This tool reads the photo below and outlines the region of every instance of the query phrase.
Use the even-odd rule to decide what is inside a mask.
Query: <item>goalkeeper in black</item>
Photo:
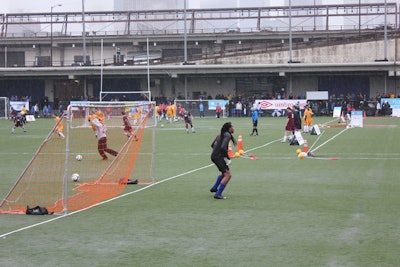
[[[210,192],[215,193],[214,198],[217,199],[225,199],[222,193],[227,185],[231,178],[231,173],[228,165],[230,164],[230,159],[228,151],[230,142],[232,142],[235,146],[236,142],[232,134],[234,133],[234,128],[231,122],[227,122],[222,126],[220,134],[216,138],[213,142],[211,146],[212,147],[211,160],[217,167],[221,174],[217,178],[214,185],[210,190]]]

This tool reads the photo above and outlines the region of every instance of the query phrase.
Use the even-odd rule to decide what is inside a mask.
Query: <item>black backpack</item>
[[[26,213],[28,215],[46,215],[50,213],[48,211],[47,208],[39,206],[33,207],[35,208],[29,208],[31,207],[27,206]]]

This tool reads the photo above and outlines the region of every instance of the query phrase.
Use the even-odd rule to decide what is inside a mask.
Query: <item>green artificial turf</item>
[[[129,185],[121,197],[90,209],[65,216],[0,215],[0,266],[215,266],[372,266],[398,266],[400,261],[400,184],[399,179],[400,163],[400,118],[365,118],[363,128],[349,129],[334,127],[337,122],[333,120],[331,128],[321,127],[321,136],[303,134],[316,158],[298,159],[295,150],[302,147],[280,142],[284,131],[285,118],[260,117],[259,122],[259,136],[249,137],[252,127],[251,118],[238,118],[218,119],[214,118],[194,119],[196,133],[186,134],[182,121],[156,128],[156,151],[154,169],[156,184],[139,191],[145,185]],[[0,197],[3,198],[13,185],[54,123],[53,119],[39,119],[28,124],[26,134],[19,129],[11,135],[11,121],[0,120]],[[210,162],[211,143],[225,121],[232,121],[235,127],[235,137],[242,133],[244,150],[257,156],[258,160],[234,158],[231,167],[233,176],[224,193],[226,200],[215,200],[209,191],[219,171]],[[332,121],[331,117],[314,117],[315,123],[320,124]]]

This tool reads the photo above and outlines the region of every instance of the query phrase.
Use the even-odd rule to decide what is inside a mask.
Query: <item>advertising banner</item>
[[[215,110],[217,105],[219,104],[222,110],[225,110],[225,105],[229,103],[229,101],[227,100],[208,100],[208,109],[211,110]]]
[[[269,99],[267,100],[255,100],[256,106],[261,108],[263,110],[283,110],[287,108],[287,107],[291,107],[295,105],[299,105],[301,109],[304,109],[305,104],[306,106],[307,100],[305,99],[293,99],[275,100]]]

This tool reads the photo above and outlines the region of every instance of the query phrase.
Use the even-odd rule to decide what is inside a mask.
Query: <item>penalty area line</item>
[[[180,177],[189,174],[214,166],[214,164],[210,164],[205,166],[185,172],[165,179],[156,182],[139,189],[129,192],[123,194],[107,200],[98,203],[90,206],[86,208],[75,211],[56,217],[37,223],[24,227],[15,230],[2,234],[0,234],[0,238],[4,239],[8,236],[26,230],[49,223],[53,222],[66,217],[69,216],[82,212],[101,205],[108,203],[121,198],[140,192],[144,190],[160,184]]]

